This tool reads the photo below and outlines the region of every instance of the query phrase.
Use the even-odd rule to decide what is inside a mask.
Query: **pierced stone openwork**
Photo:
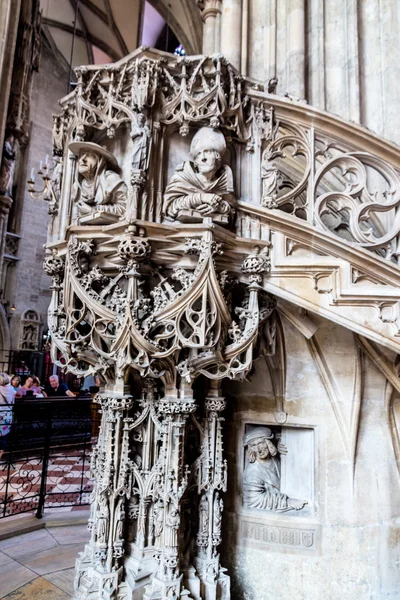
[[[78,68],[76,89],[61,102],[62,113],[54,119],[53,140],[55,166],[47,195],[52,214],[44,269],[52,278],[52,297],[48,317],[53,361],[63,369],[81,376],[98,373],[102,387],[96,399],[102,410],[102,426],[90,469],[95,480],[89,523],[92,538],[77,562],[74,599],[133,599],[133,590],[145,583],[144,600],[190,598],[194,600],[229,600],[231,580],[220,562],[224,499],[228,475],[223,450],[224,414],[223,379],[243,380],[263,353],[272,373],[282,373],[276,338],[281,339],[275,294],[352,326],[355,330],[398,349],[392,333],[400,331],[398,256],[399,165],[380,155],[371,137],[368,151],[359,149],[336,133],[344,126],[317,127],[326,116],[313,119],[312,110],[263,92],[263,86],[241,77],[222,56],[177,57],[142,49],[114,64]],[[265,500],[265,509],[302,510],[306,501],[295,502],[286,495],[273,499],[273,489]],[[381,275],[371,275],[374,260],[381,264]],[[285,422],[287,414],[277,405],[279,423]],[[373,280],[374,292],[364,285]]]

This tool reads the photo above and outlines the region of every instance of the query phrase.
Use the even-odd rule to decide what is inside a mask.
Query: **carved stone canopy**
[[[399,154],[387,146],[384,152],[372,137],[348,124],[293,102],[266,94],[262,85],[240,76],[221,55],[179,58],[143,48],[115,64],[78,68],[76,89],[62,100],[62,113],[54,122],[54,153],[60,162],[51,182],[53,209],[45,271],[53,277],[49,322],[53,362],[76,375],[100,374],[102,421],[99,442],[92,458],[92,471],[96,478],[90,517],[91,540],[77,563],[75,598],[131,598],[143,572],[150,573],[144,599],[230,600],[229,577],[221,566],[218,548],[222,538],[223,493],[227,485],[227,463],[223,456],[223,413],[226,403],[220,392],[223,379],[244,379],[261,353],[265,355],[271,372],[280,373],[277,396],[284,397],[283,337],[276,296],[319,314],[399,352],[400,308],[398,256]],[[270,428],[259,426],[260,448],[249,431],[244,438],[248,460],[242,482],[246,508],[259,511],[303,510],[306,503],[280,490],[279,455],[285,450]],[[371,171],[380,176],[380,189],[371,190]],[[316,330],[297,319],[308,340]],[[282,424],[288,415],[277,405],[276,418]],[[196,396],[193,385],[196,380],[203,383]]]

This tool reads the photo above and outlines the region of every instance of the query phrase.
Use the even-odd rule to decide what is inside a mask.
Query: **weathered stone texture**
[[[325,377],[333,376],[334,394],[327,392],[306,339],[286,321],[284,325],[287,348],[287,399],[284,405],[288,413],[287,426],[314,427],[316,444],[315,463],[315,494],[313,511],[305,518],[294,511],[277,516],[267,512],[245,510],[241,497],[240,466],[243,462],[243,450],[240,456],[240,435],[242,422],[274,424],[275,403],[270,376],[262,360],[257,362],[249,382],[228,384],[229,391],[233,398],[230,404],[235,427],[229,426],[228,449],[230,478],[228,482],[226,525],[227,535],[222,553],[225,564],[233,568],[233,597],[248,600],[267,600],[274,597],[284,600],[291,598],[342,600],[396,599],[399,592],[399,561],[400,555],[398,518],[400,502],[395,440],[398,431],[388,416],[391,412],[391,402],[385,379],[371,360],[359,357],[356,341],[350,332],[324,320],[314,318],[319,326],[316,336],[326,368]],[[261,527],[268,527],[274,534],[282,527],[303,530],[316,525],[316,549],[312,552],[298,544],[295,537],[271,540]],[[261,524],[251,532],[252,541],[240,535],[240,524],[243,519]],[[357,398],[357,377],[362,377],[362,390]]]
[[[16,310],[12,315],[10,324],[11,332],[12,348],[16,350],[19,338],[21,316],[26,309],[33,308],[40,313],[42,325],[46,328],[46,318],[50,295],[50,279],[42,270],[47,232],[48,219],[47,204],[41,200],[32,199],[25,185],[20,185],[20,198],[17,198],[18,212],[16,230],[21,236],[19,247],[19,262],[15,268],[15,301]],[[39,167],[40,160],[44,160],[46,154],[52,154],[52,114],[58,111],[60,97],[64,95],[67,88],[68,74],[59,59],[45,43],[42,52],[40,71],[34,77],[31,112],[32,121],[30,143],[25,174],[28,180],[32,167],[36,171]],[[42,181],[39,176],[35,179],[39,188]]]

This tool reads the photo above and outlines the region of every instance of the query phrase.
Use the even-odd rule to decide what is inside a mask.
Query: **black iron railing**
[[[34,510],[37,517],[41,518],[46,507],[81,506],[89,503],[92,486],[89,475],[90,457],[94,443],[96,443],[99,424],[99,413],[91,398],[53,398],[18,401],[11,408],[0,404],[0,429],[4,431],[0,439],[4,448],[0,461],[0,518]]]

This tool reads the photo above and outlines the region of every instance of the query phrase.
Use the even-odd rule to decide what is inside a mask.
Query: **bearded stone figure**
[[[115,221],[124,216],[126,212],[127,186],[117,173],[118,163],[114,155],[106,149],[96,143],[88,142],[72,142],[68,148],[78,157],[77,175],[72,194],[74,205],[77,210],[81,223],[88,223],[93,222],[98,223]],[[104,212],[108,218],[104,219]]]
[[[243,491],[244,505],[249,508],[282,512],[294,509],[301,510],[307,502],[303,500],[289,497],[280,491],[280,481],[281,477],[279,453],[283,454],[287,453],[286,447],[278,442],[277,446],[272,442],[274,435],[269,427],[260,426],[254,428],[245,435],[243,443],[247,450],[247,462],[244,473],[243,484]]]
[[[185,222],[201,221],[205,217],[212,217],[215,222],[227,223],[234,212],[235,201],[232,172],[229,166],[222,164],[222,156],[226,149],[225,138],[221,132],[204,126],[194,135],[190,149],[190,153],[193,160],[185,162],[177,168],[166,189],[164,199],[164,212],[167,217]]]

